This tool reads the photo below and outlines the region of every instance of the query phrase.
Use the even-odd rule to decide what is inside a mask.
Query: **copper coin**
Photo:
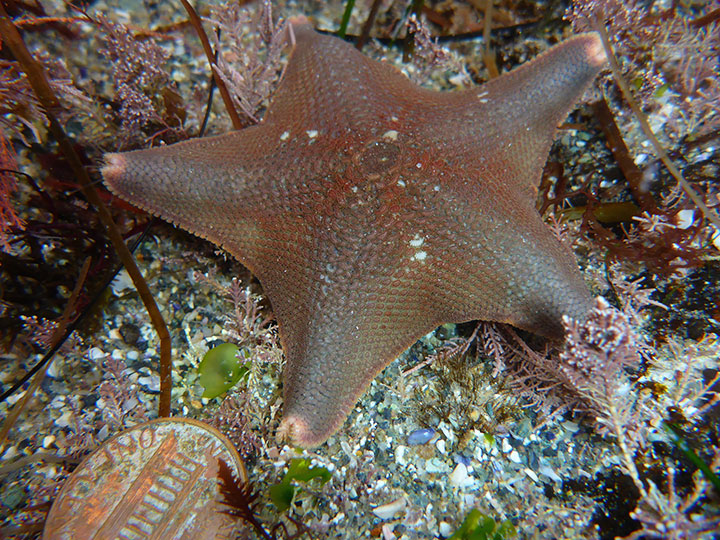
[[[213,427],[198,421],[187,419],[158,419],[126,430],[109,439],[83,461],[67,480],[53,504],[45,525],[43,539],[111,540],[182,539],[232,539],[235,520],[222,511],[228,508],[221,503],[218,475],[220,459],[224,461],[239,481],[247,481],[246,469],[231,442]]]

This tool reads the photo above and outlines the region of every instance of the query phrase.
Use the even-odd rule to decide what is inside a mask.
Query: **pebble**
[[[425,468],[426,472],[431,474],[444,473],[449,471],[450,469],[449,465],[439,458],[432,458],[426,462]]]
[[[119,331],[122,337],[124,343],[128,345],[135,345],[140,338],[141,334],[139,327],[137,325],[125,323],[120,326]]]
[[[114,328],[109,331],[108,336],[110,339],[115,340],[122,341],[122,336],[118,328]]]
[[[446,452],[446,441],[443,439],[439,439],[436,443],[436,447],[441,454],[445,454]]]
[[[424,428],[413,431],[409,434],[407,438],[407,443],[410,445],[420,445],[428,443],[435,435],[435,431],[431,428]]]
[[[17,447],[15,446],[9,446],[1,456],[3,460],[9,460],[19,455],[20,454]]]
[[[408,449],[409,448],[405,446],[401,445],[395,449],[395,462],[400,465],[405,465],[407,462],[405,455]]]
[[[72,410],[68,409],[62,413],[62,415],[55,420],[55,424],[59,427],[63,428],[73,426],[75,422],[75,419]]]
[[[126,291],[134,289],[134,285],[129,275],[125,269],[122,269],[118,274],[111,284],[111,288],[113,292],[117,296],[119,296]]]
[[[459,463],[452,472],[449,477],[449,481],[451,485],[458,487],[464,486],[469,476],[468,475],[467,468],[463,463]]]
[[[99,348],[97,347],[92,347],[88,352],[88,358],[91,360],[98,360],[103,359],[106,355],[106,353]]]
[[[54,379],[58,379],[62,378],[63,374],[62,370],[60,366],[60,362],[55,361],[51,361],[46,373],[48,377],[50,377]]]
[[[444,521],[443,521],[439,523],[439,535],[445,538],[449,538],[453,533],[453,530],[451,525],[448,523]]]
[[[540,465],[539,472],[545,476],[557,482],[561,482],[562,480],[560,476],[550,467],[547,465]]]
[[[145,387],[148,391],[153,392],[160,392],[160,380],[159,376],[149,376],[147,377],[139,377],[137,381],[141,386]]]
[[[440,422],[438,426],[439,430],[444,434],[445,438],[449,441],[453,441],[455,438],[455,431],[453,427],[444,422]]]
[[[524,469],[525,474],[529,477],[535,482],[539,482],[539,479],[536,473],[532,470],[528,468]]]
[[[405,509],[407,502],[406,498],[404,496],[384,505],[379,506],[373,509],[373,514],[379,518],[384,520],[389,519],[396,515],[398,513]]]
[[[50,407],[55,408],[61,408],[65,406],[65,396],[61,395],[58,395],[53,398],[50,403]]]
[[[716,249],[720,250],[720,232],[716,229],[711,228],[712,232],[711,236],[711,240],[713,244]]]
[[[686,229],[690,227],[695,221],[694,216],[694,209],[685,209],[679,211],[676,215],[676,221],[678,229]]]

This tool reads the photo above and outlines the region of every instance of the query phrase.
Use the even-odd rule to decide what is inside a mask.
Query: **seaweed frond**
[[[227,463],[219,458],[218,463],[219,467],[218,474],[219,488],[222,499],[222,503],[226,508],[223,512],[250,525],[261,538],[268,540],[274,540],[278,538],[278,534],[282,531],[282,537],[288,540],[298,538],[311,532],[310,528],[292,517],[287,518],[295,527],[295,532],[289,532],[284,522],[277,522],[269,531],[265,529],[256,512],[258,504],[259,493],[250,482],[238,480]]]

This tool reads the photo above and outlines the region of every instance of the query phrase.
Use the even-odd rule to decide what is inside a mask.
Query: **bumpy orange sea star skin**
[[[284,418],[280,430],[297,446],[318,446],[337,430],[374,376],[414,341],[442,323],[479,319],[505,322],[542,335],[560,337],[562,314],[582,318],[592,301],[570,251],[557,242],[534,208],[534,193],[556,129],[606,60],[597,34],[580,35],[558,45],[531,62],[484,85],[460,91],[440,93],[417,87],[391,66],[367,58],[343,41],[316,33],[303,19],[292,23],[297,44],[263,123],[237,132],[154,149],[107,155],[103,174],[113,193],[225,248],[257,275],[274,308],[287,361],[284,374]]]

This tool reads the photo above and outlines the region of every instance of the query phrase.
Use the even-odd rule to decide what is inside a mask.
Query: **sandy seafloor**
[[[465,360],[481,396],[464,395],[462,384],[442,383],[443,367],[433,364],[406,376],[400,375],[459,335],[468,336],[474,325],[447,325],[420,341],[377,376],[338,433],[317,450],[300,452],[278,443],[273,434],[281,415],[281,362],[276,348],[254,366],[251,383],[232,392],[248,392],[249,429],[257,438],[257,449],[245,459],[251,482],[260,490],[259,516],[268,527],[283,517],[268,501],[267,487],[282,480],[289,458],[304,456],[333,473],[327,485],[303,485],[289,514],[311,527],[319,538],[445,538],[460,525],[462,518],[473,506],[498,520],[512,519],[521,538],[595,538],[609,533],[589,520],[608,512],[605,502],[622,496],[619,450],[613,441],[599,436],[587,420],[560,415],[538,427],[542,417],[527,402],[501,391],[504,375],[492,378],[488,361],[471,355]],[[1,458],[0,513],[6,526],[23,521],[21,508],[51,499],[68,472],[62,462],[30,459],[22,468],[7,468],[20,457],[36,454],[62,456],[83,452],[82,439],[90,448],[119,429],[156,415],[158,342],[144,309],[125,274],[121,273],[92,331],[59,352],[41,392],[13,430]],[[199,240],[161,224],[137,251],[138,263],[171,330],[174,364],[173,414],[207,420],[214,418],[220,400],[203,401],[195,370],[207,348],[231,339],[232,302],[208,281],[197,277],[209,273],[218,284],[228,286],[234,276],[260,296],[263,290],[242,267]],[[656,347],[651,377],[671,388],[676,370],[717,370],[716,324],[708,313],[688,302],[670,308],[677,314],[694,309],[687,321],[704,320],[703,332],[688,339],[684,323],[673,325],[671,343]],[[612,162],[597,129],[560,131],[554,155],[564,163],[567,175]],[[184,18],[180,8],[167,2],[150,11],[142,2],[96,2],[89,10],[138,27],[150,27]],[[185,48],[181,39],[164,41],[181,92],[189,92],[194,82],[206,84],[205,61],[196,45]],[[124,387],[128,390],[121,420],[110,418],[106,401],[97,397],[100,383],[112,379],[107,369],[108,357],[126,364]],[[342,12],[339,3],[291,2],[276,9],[276,16],[312,15],[320,27],[335,28]],[[588,282],[595,294],[609,294],[604,278],[603,253],[583,243],[577,251]],[[704,270],[706,290],[690,291],[685,296],[713,298],[718,259],[710,257]],[[3,365],[3,385],[14,379],[19,366],[30,366],[39,358],[19,358],[10,353]],[[446,408],[443,419],[428,413],[421,403],[436,391],[448,392],[439,399]],[[634,125],[626,121],[630,151],[648,151]],[[433,429],[429,442],[411,445],[407,437],[423,427]],[[229,125],[221,113],[211,119],[210,132],[222,132]],[[667,324],[672,316],[651,320],[657,310],[645,318],[645,327]],[[707,499],[697,515],[718,513]],[[626,280],[633,280],[643,268],[628,266]],[[661,445],[668,441],[660,429],[650,436]],[[379,58],[384,50],[372,45],[365,50]],[[352,32],[367,10],[361,5]],[[456,51],[473,51],[472,43]],[[466,61],[480,66],[478,56]],[[446,84],[450,76],[439,74]],[[576,118],[581,123],[587,110]]]

